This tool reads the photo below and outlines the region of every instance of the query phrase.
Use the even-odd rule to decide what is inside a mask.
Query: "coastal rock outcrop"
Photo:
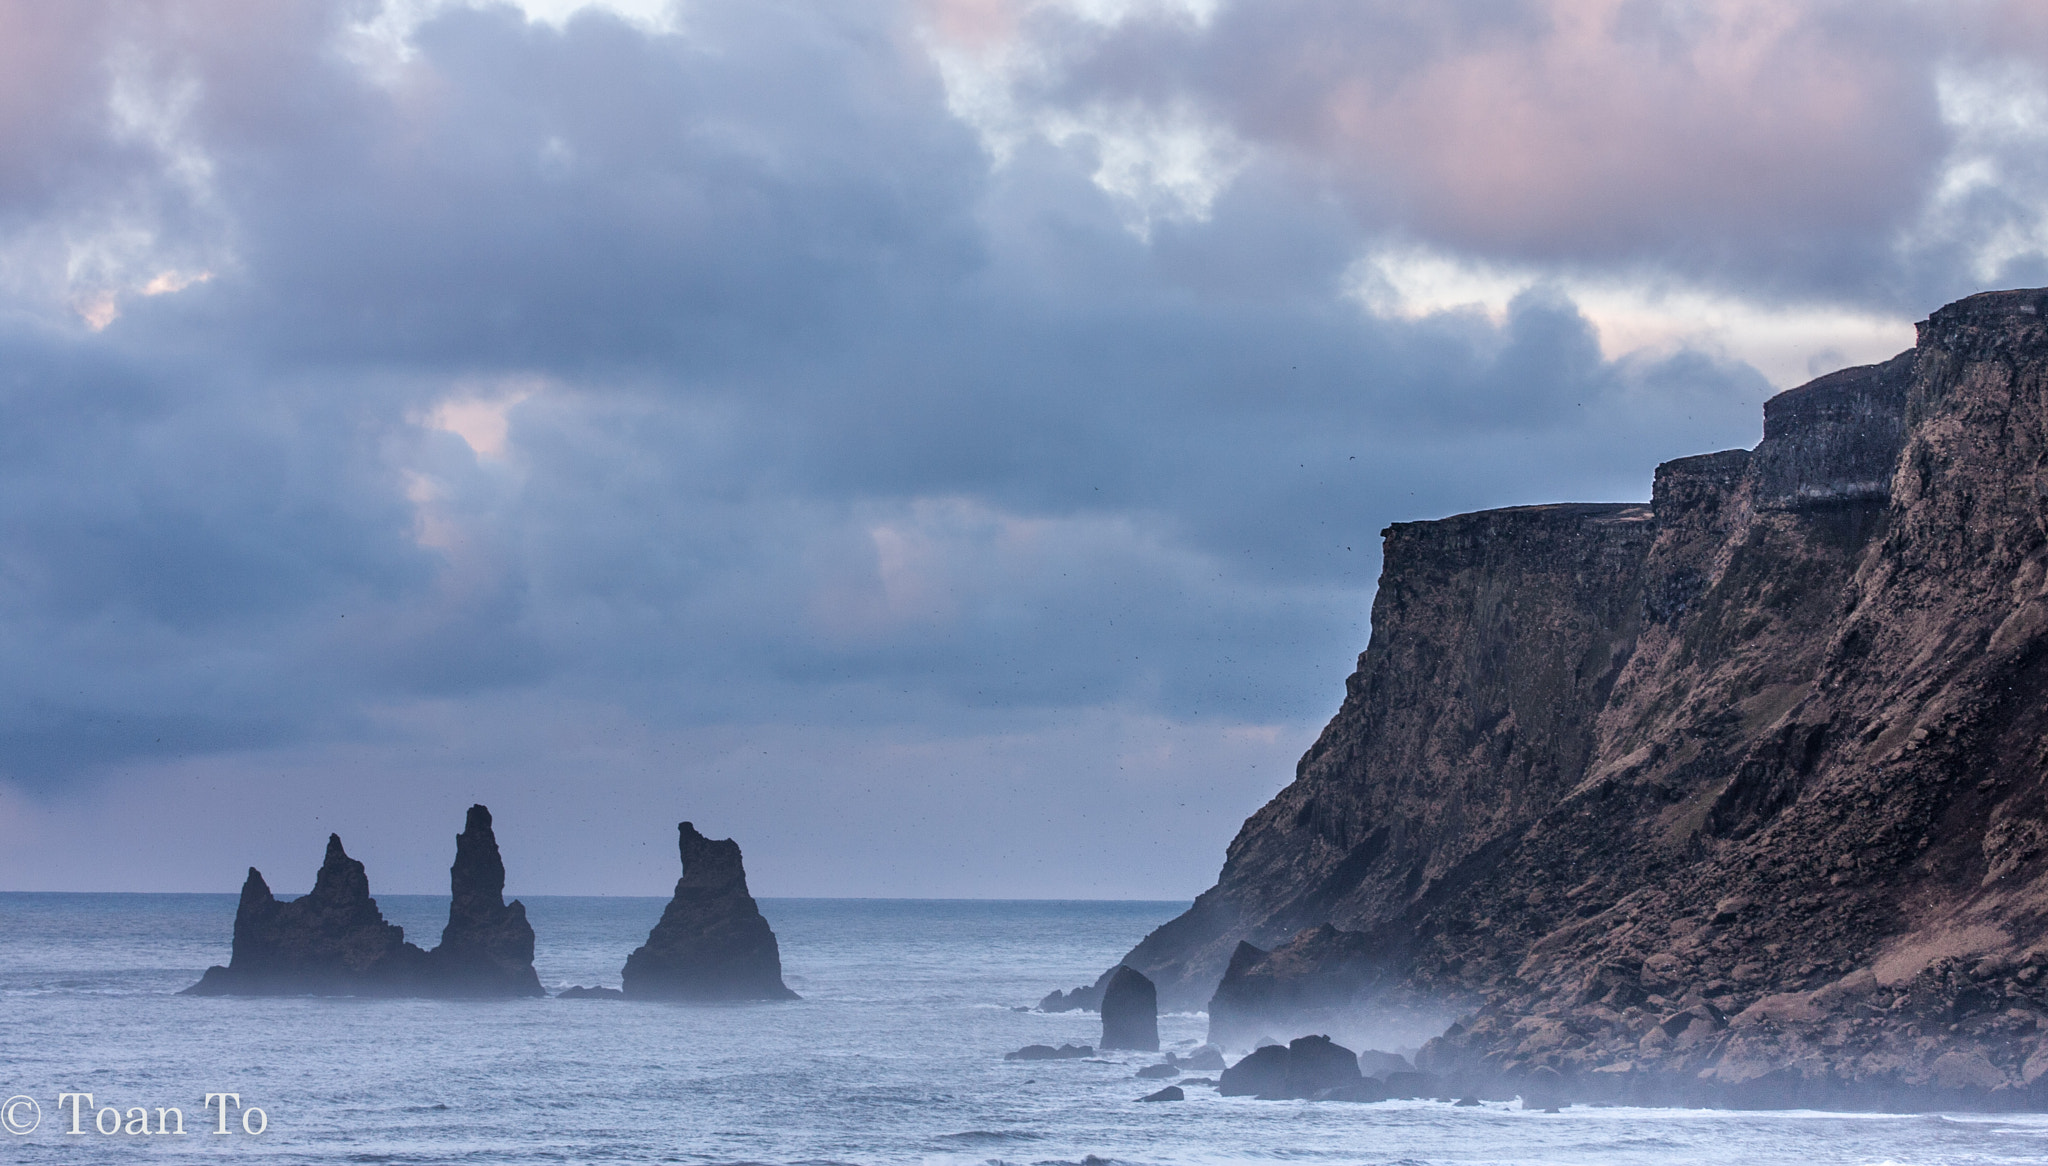
[[[748,890],[740,847],[732,840],[708,840],[688,821],[679,824],[679,846],[683,871],[670,902],[644,945],[630,954],[623,969],[623,991],[627,997],[708,1002],[790,1000],[799,998],[783,984],[777,939]]]
[[[486,806],[471,806],[451,870],[451,906],[441,944],[429,952],[405,941],[403,929],[384,920],[369,887],[365,865],[347,855],[338,836],[332,833],[312,893],[293,900],[277,901],[259,871],[250,867],[238,904],[230,965],[211,967],[187,995],[364,995],[444,997],[520,997],[545,995],[533,966],[534,935],[520,902],[503,902],[504,869]]]
[[[427,976],[434,995],[484,997],[545,996],[534,967],[535,935],[520,901],[504,902],[505,871],[487,807],[477,803],[468,810],[465,827],[457,837],[456,857],[450,871],[451,897],[449,916],[439,945],[428,953]]]
[[[404,941],[403,928],[386,922],[370,893],[364,864],[347,856],[338,835],[331,834],[312,892],[293,900],[278,901],[257,869],[250,868],[238,903],[230,965],[209,967],[200,982],[184,990],[189,995],[399,995],[417,993],[426,981],[427,953]]]
[[[1141,973],[1127,966],[1119,966],[1109,980],[1102,997],[1100,1006],[1103,1029],[1101,1048],[1157,1052],[1159,1048],[1156,990],[1152,982]]]
[[[1380,1048],[1426,1044],[1415,1064],[1455,1094],[1757,1106],[2048,1108],[2048,289],[1980,294],[1940,309],[1919,326],[1918,346],[1886,363],[1834,373],[1768,401],[1762,443],[1659,466],[1650,503],[1522,507],[1389,526],[1369,642],[1337,713],[1280,793],[1238,832],[1217,885],[1127,955],[1171,1008],[1213,1007],[1226,1031],[1343,1031],[1327,1020],[1347,1012]]]

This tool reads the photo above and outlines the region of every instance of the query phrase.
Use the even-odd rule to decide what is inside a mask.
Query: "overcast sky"
[[[334,829],[384,892],[441,891],[467,804],[493,807],[514,892],[667,894],[678,819],[741,842],[759,894],[1188,898],[1209,884],[1239,823],[1291,777],[1365,643],[1383,525],[1500,505],[1645,498],[1659,460],[1756,442],[1770,393],[1910,346],[1913,320],[1973,290],[2048,283],[2048,13],[2037,4],[1698,0],[871,0],[504,4],[0,1],[0,889],[235,890],[252,862],[282,891],[304,890]]]

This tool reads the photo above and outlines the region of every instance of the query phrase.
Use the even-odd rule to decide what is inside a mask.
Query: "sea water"
[[[713,1008],[600,999],[461,1002],[358,999],[181,997],[175,993],[230,956],[234,895],[0,895],[0,1094],[32,1098],[41,1122],[26,1134],[0,1133],[0,1161],[31,1163],[251,1161],[302,1163],[1003,1163],[1018,1166],[1204,1163],[1950,1163],[2048,1163],[2048,1119],[2030,1116],[1888,1115],[1571,1108],[1552,1115],[1503,1104],[1259,1102],[1192,1085],[1182,1103],[1139,1102],[1162,1083],[1133,1076],[1157,1057],[1113,1052],[1086,1061],[1004,1062],[1003,1053],[1029,1043],[1095,1043],[1100,1021],[1092,1014],[1019,1012],[1050,989],[1086,982],[1185,903],[765,900],[761,908],[779,935],[786,978],[801,1002]],[[621,962],[661,914],[662,899],[528,897],[543,984],[617,984]],[[446,897],[380,896],[385,914],[430,947],[446,914]],[[1205,1034],[1201,1014],[1161,1017],[1165,1047],[1193,1047]],[[60,1092],[92,1093],[75,1136]],[[159,1108],[183,1111],[185,1135],[156,1133]],[[123,1133],[96,1132],[111,1107]],[[240,1102],[204,1105],[207,1094],[236,1093]],[[152,1132],[128,1134],[138,1108]]]

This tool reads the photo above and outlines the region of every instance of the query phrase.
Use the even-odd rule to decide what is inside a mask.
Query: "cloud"
[[[537,888],[637,890],[652,868],[611,862],[617,830],[708,808],[736,823],[789,892],[1178,894],[1198,889],[1235,822],[1284,781],[1359,652],[1386,522],[1530,501],[1642,498],[1659,459],[1753,442],[1772,388],[1836,362],[1887,355],[1903,324],[1989,265],[2038,262],[2032,72],[1970,72],[1907,11],[1501,3],[1443,11],[1376,5],[919,3],[902,7],[717,0],[628,15],[600,6],[0,5],[0,853],[35,856],[38,885],[137,883],[160,857],[184,887],[211,886],[210,846],[233,848],[198,791],[235,799],[263,822],[345,821],[388,855],[490,800],[502,821],[558,826]],[[128,798],[190,834],[112,875],[52,823]],[[429,890],[439,859],[387,864]],[[0,885],[26,885],[29,858],[0,859]]]

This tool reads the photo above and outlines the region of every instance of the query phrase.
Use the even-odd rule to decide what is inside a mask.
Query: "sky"
[[[1660,460],[1756,443],[1765,398],[1816,375],[1900,352],[1931,309],[1981,289],[2048,284],[2048,12],[2029,3],[1763,0],[1047,0],[346,2],[0,0],[0,890],[234,891],[252,863],[281,891],[304,891],[334,830],[384,893],[441,891],[467,805],[492,806],[513,893],[667,894],[679,819],[741,842],[759,895],[1188,899],[1211,883],[1238,824],[1291,778],[1367,641],[1383,526],[1502,505],[1644,499]]]

